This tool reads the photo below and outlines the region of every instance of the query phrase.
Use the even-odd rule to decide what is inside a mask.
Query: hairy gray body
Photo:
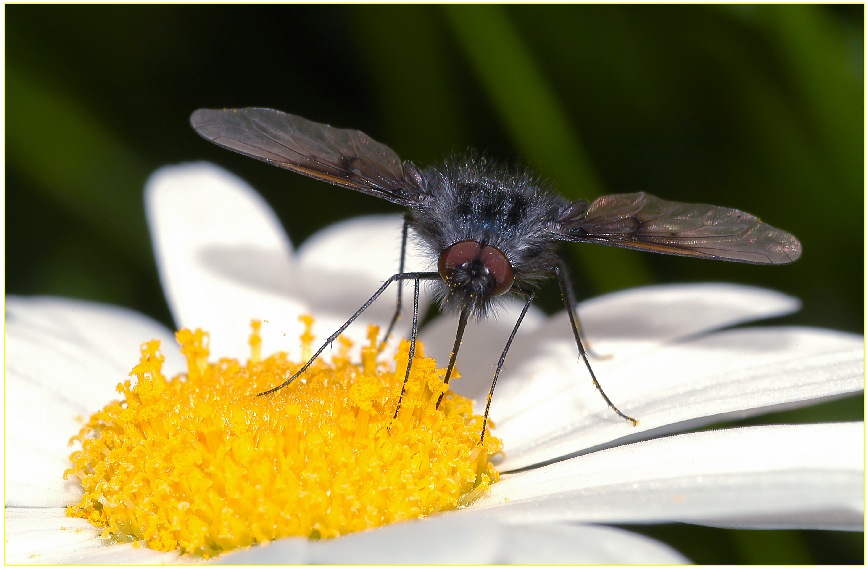
[[[525,169],[505,167],[477,154],[461,158],[451,158],[440,166],[427,168],[422,175],[427,182],[423,201],[410,209],[411,225],[430,257],[435,259],[452,244],[468,240],[495,247],[505,255],[513,268],[518,288],[533,288],[538,281],[550,275],[557,261],[557,243],[553,238],[552,222],[558,220],[570,209],[570,202],[552,193],[534,176]],[[485,317],[495,299],[481,291],[451,289],[445,280],[434,282],[436,296],[444,310],[455,310],[470,302],[472,315],[477,318]]]

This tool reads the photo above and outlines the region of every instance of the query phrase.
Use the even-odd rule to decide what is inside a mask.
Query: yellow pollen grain
[[[260,323],[254,321],[248,363],[226,358],[209,363],[208,333],[181,329],[176,336],[188,365],[188,373],[168,380],[162,372],[163,359],[158,340],[143,343],[140,362],[117,388],[123,397],[95,413],[71,441],[81,443],[64,477],[79,480],[84,491],[81,501],[67,508],[68,516],[84,518],[103,529],[103,537],[134,542],[160,551],[175,550],[207,558],[229,550],[292,536],[329,538],[452,509],[480,496],[499,477],[489,460],[502,446],[489,432],[480,446],[481,416],[473,415],[472,402],[448,390],[438,410],[434,407],[443,388],[443,374],[419,342],[398,418],[393,420],[408,358],[409,342],[402,340],[393,367],[378,361],[377,328],[371,326],[368,343],[360,352],[361,366],[352,362],[352,344],[343,340],[331,362],[317,361],[291,385],[266,396],[255,395],[282,383],[301,367],[281,353],[262,359]],[[307,317],[302,343],[302,363],[311,355],[311,318]]]

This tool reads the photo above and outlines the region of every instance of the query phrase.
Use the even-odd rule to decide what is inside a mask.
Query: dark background
[[[567,246],[579,298],[646,283],[726,281],[770,287],[802,298],[803,312],[775,322],[864,331],[863,84],[863,6],[429,6],[6,6],[6,293],[48,294],[93,299],[134,308],[171,325],[156,273],[143,211],[142,190],[147,174],[163,164],[206,159],[229,168],[253,184],[275,208],[295,244],[328,223],[359,213],[400,211],[388,203],[300,177],[220,149],[200,139],[187,124],[190,112],[199,107],[269,106],[337,126],[359,128],[422,166],[470,145],[507,160],[524,160],[571,198],[644,190],[671,200],[712,203],[746,210],[801,238],[804,258],[792,266],[766,267],[675,258],[583,245]],[[699,563],[862,563],[862,534],[788,531],[725,531],[680,525],[636,528],[664,539]],[[767,422],[863,419],[862,397],[774,416]],[[558,309],[557,289],[548,287],[540,304],[549,311]]]

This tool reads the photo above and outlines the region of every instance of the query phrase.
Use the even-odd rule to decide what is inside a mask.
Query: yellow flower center
[[[142,358],[129,379],[117,386],[124,400],[111,402],[95,414],[71,441],[81,442],[81,450],[71,453],[72,466],[64,475],[78,479],[85,491],[79,503],[67,508],[67,515],[84,518],[103,528],[103,537],[136,542],[158,550],[175,550],[208,558],[228,550],[290,536],[329,538],[459,507],[480,495],[499,476],[488,459],[501,449],[500,441],[487,432],[481,445],[482,416],[474,416],[470,401],[448,390],[438,410],[434,407],[443,388],[443,372],[418,344],[398,417],[393,419],[404,378],[410,342],[402,341],[392,368],[378,361],[377,327],[370,327],[369,344],[361,349],[361,366],[351,363],[351,343],[344,340],[330,364],[319,359],[289,386],[265,396],[255,395],[287,380],[300,366],[282,353],[261,359],[259,323],[254,321],[250,357],[246,365],[228,357],[209,364],[208,335],[202,331],[181,330],[176,335],[188,363],[188,373],[169,380],[163,374],[159,340],[142,344]],[[302,362],[310,356],[312,318],[306,318]]]

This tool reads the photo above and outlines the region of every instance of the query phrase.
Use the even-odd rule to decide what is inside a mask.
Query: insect
[[[599,394],[617,415],[637,426],[638,421],[622,412],[605,394],[590,365],[575,308],[575,299],[566,269],[556,250],[558,242],[585,242],[674,255],[769,265],[793,263],[801,256],[801,244],[793,235],[770,226],[750,214],[731,208],[666,201],[644,193],[606,195],[591,202],[584,200],[570,201],[551,192],[528,171],[499,165],[476,153],[423,169],[401,159],[394,151],[359,131],[336,128],[265,107],[218,110],[200,109],[191,114],[191,125],[204,138],[224,148],[323,181],[393,202],[405,207],[399,268],[350,319],[325,341],[309,361],[283,383],[259,395],[269,394],[290,384],[393,283],[398,283],[396,310],[384,338],[388,338],[401,312],[401,283],[414,282],[410,353],[403,383],[409,378],[418,330],[420,281],[432,282],[442,311],[458,313],[458,328],[443,384],[446,392],[468,319],[485,319],[498,297],[509,294],[524,298],[524,305],[501,354],[488,394],[481,438],[482,442],[495,386],[512,342],[536,294],[538,282],[552,276],[557,279],[579,353]],[[404,272],[408,232],[412,228],[438,271]],[[394,418],[398,416],[404,392],[402,388]]]

